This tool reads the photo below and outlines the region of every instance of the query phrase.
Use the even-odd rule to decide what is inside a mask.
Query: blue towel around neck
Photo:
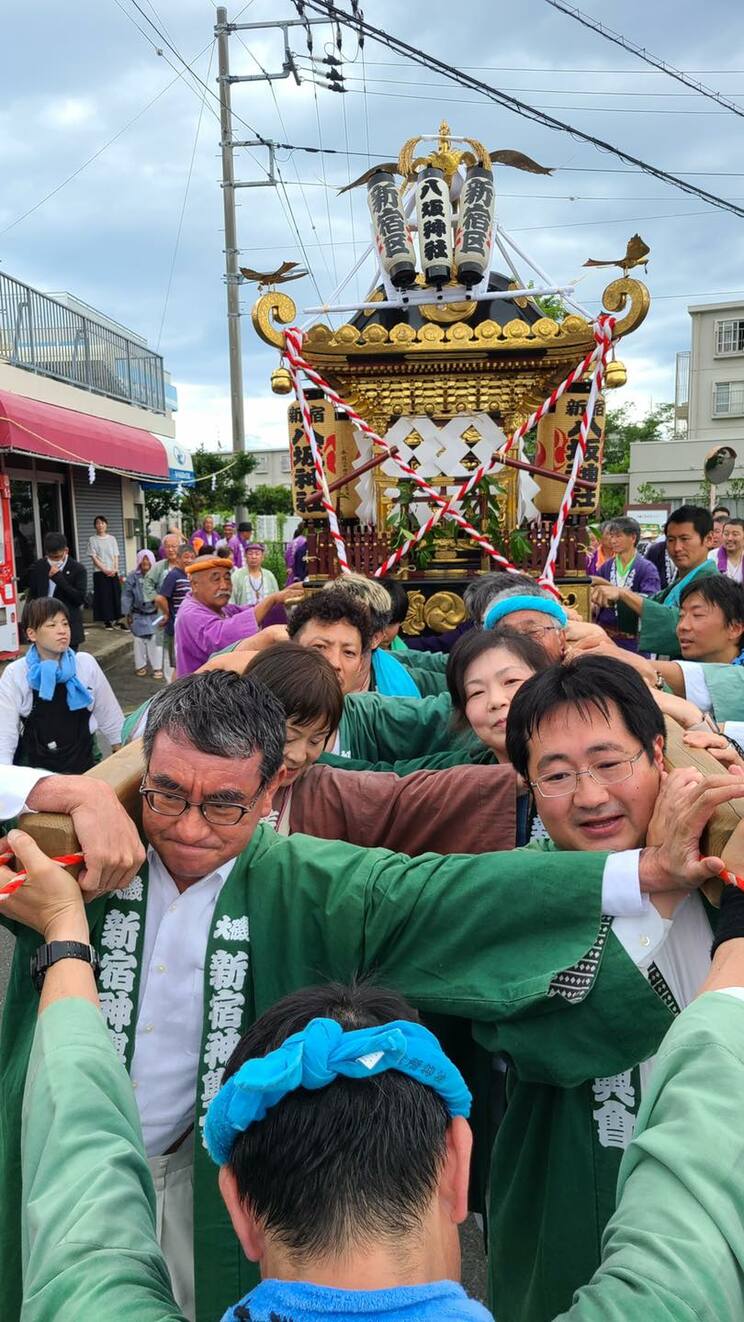
[[[422,697],[419,689],[409,672],[390,652],[380,648],[375,648],[372,653],[372,665],[377,693],[385,696],[406,697]]]
[[[493,1322],[492,1316],[483,1305],[469,1298],[459,1284],[447,1281],[377,1290],[347,1291],[310,1283],[267,1279],[225,1313],[222,1322],[274,1322],[277,1318],[285,1322],[328,1322],[329,1317],[338,1322],[366,1319],[379,1319],[383,1322]]]
[[[92,695],[77,675],[75,654],[70,648],[61,654],[58,661],[52,660],[42,660],[34,644],[25,656],[28,680],[32,690],[37,691],[41,700],[52,701],[57,683],[66,685],[68,708],[72,711],[90,707],[92,703]]]

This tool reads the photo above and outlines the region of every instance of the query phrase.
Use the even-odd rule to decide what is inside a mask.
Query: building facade
[[[246,486],[248,491],[252,491],[261,486],[282,486],[291,487],[291,466],[289,448],[283,449],[254,449],[250,447],[250,453],[256,458],[256,468],[246,477]]]
[[[12,577],[21,591],[26,569],[41,554],[45,532],[64,531],[73,555],[92,569],[86,550],[96,514],[104,515],[119,543],[121,571],[132,568],[136,549],[144,540],[145,512],[141,481],[171,484],[191,473],[191,458],[176,445],[174,414],[177,402],[161,359],[141,337],[68,294],[48,295],[0,272],[0,472],[9,483],[9,518],[12,531]]]
[[[631,503],[639,500],[639,487],[646,483],[662,489],[668,498],[678,505],[700,494],[705,458],[715,446],[730,445],[739,457],[733,475],[734,479],[744,479],[744,301],[727,301],[718,303],[692,305],[688,309],[691,319],[691,349],[676,356],[675,436],[668,441],[634,444],[631,448],[629,495]],[[733,510],[744,504],[728,497],[724,487],[717,493]]]

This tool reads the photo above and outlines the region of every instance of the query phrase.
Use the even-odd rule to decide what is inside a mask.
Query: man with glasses
[[[624,978],[609,964],[609,981],[596,959],[587,974],[582,970],[602,937],[601,912],[644,914],[642,891],[700,884],[720,864],[700,861],[696,841],[715,804],[732,797],[731,779],[723,775],[700,795],[692,813],[679,816],[659,847],[637,854],[497,854],[412,857],[294,834],[286,839],[260,823],[283,776],[284,714],[273,695],[246,676],[217,672],[177,680],[152,701],[144,737],[143,832],[149,845],[147,862],[131,885],[87,906],[92,948],[81,941],[80,956],[99,963],[101,1011],[132,1081],[158,1200],[160,1236],[178,1302],[186,1316],[212,1322],[249,1286],[201,1140],[201,1123],[233,1048],[254,1019],[285,993],[312,982],[371,974],[397,988],[422,1010],[464,1019],[463,1044],[472,1046],[469,1023],[487,1051],[509,1051],[532,1031],[552,1058],[552,1079],[570,1088],[592,1042],[597,1071],[610,1075],[656,1049],[658,1021],[645,1022],[636,1007],[648,996],[647,984],[623,952]],[[19,925],[4,1022],[0,1098],[3,1197],[0,1201],[0,1317],[7,1322],[19,1317],[21,1092],[35,1024],[36,998],[27,973],[32,959],[37,991],[47,968],[68,954]],[[633,1039],[609,1032],[618,984]],[[582,1000],[591,990],[589,1035]],[[491,1180],[494,1203],[504,1192]]]
[[[608,1075],[598,1061],[595,1036],[604,1016],[591,995],[577,1007],[589,1034],[584,1055],[567,1088],[557,1077],[561,1056],[547,1033],[536,1034],[536,1021],[513,1026],[508,1050],[517,1065],[510,1083],[508,1107],[495,1146],[490,1181],[503,1192],[491,1217],[489,1271],[495,1317],[543,1322],[569,1307],[574,1293],[599,1265],[603,1230],[614,1209],[619,1164],[629,1143],[658,1046],[676,1014],[694,998],[710,970],[711,908],[698,892],[682,889],[655,896],[644,914],[603,918],[596,946],[576,974],[575,991],[598,963],[615,990],[603,1031],[630,1047],[635,1033],[650,1028],[655,1045],[627,1058],[622,1072]],[[664,720],[650,689],[626,662],[591,654],[547,670],[524,683],[512,702],[507,724],[507,753],[515,768],[533,790],[537,810],[550,838],[528,847],[544,852],[645,850],[670,830],[681,829],[701,790],[701,774],[688,768],[666,775],[663,762]],[[639,992],[632,1014],[628,1002],[629,991]]]
[[[676,572],[674,580],[660,591],[646,597],[634,584],[602,583],[595,577],[592,595],[593,603],[600,608],[615,608],[617,615],[617,627],[625,635],[637,634],[639,651],[673,659],[680,655],[676,633],[681,593],[692,582],[718,572],[717,565],[708,558],[711,546],[713,522],[710,513],[700,506],[685,505],[672,512],[665,526],[666,552]]]

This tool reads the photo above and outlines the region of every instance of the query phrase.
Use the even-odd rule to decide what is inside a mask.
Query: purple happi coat
[[[661,590],[660,577],[655,564],[642,555],[637,555],[625,584],[628,589],[644,596],[652,596]],[[626,635],[618,635],[618,626],[617,615],[614,607],[604,607],[598,612],[597,621],[614,639],[617,644],[627,650],[637,650],[637,638]],[[610,557],[595,573],[609,582],[614,582],[614,557]]]

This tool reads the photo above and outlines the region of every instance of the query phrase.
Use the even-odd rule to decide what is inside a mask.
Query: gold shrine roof
[[[471,299],[455,305],[380,310],[366,317],[361,310],[352,321],[334,329],[323,323],[315,323],[305,333],[303,348],[310,358],[355,360],[375,358],[427,355],[497,358],[515,352],[544,355],[569,350],[584,354],[594,343],[591,321],[572,313],[559,322],[544,316],[527,300],[518,300],[527,305],[521,309],[498,297],[499,289],[507,288],[503,277],[491,277],[499,281],[493,302],[486,301],[485,308],[513,309],[517,314],[504,321],[474,316],[478,304]],[[644,320],[650,307],[650,295],[644,283],[624,276],[609,283],[603,294],[603,310],[617,316],[614,339],[632,333]],[[261,339],[279,350],[285,349],[283,327],[296,324],[297,309],[292,299],[282,291],[269,291],[260,298],[252,310],[253,324]],[[443,314],[460,318],[448,322]]]

